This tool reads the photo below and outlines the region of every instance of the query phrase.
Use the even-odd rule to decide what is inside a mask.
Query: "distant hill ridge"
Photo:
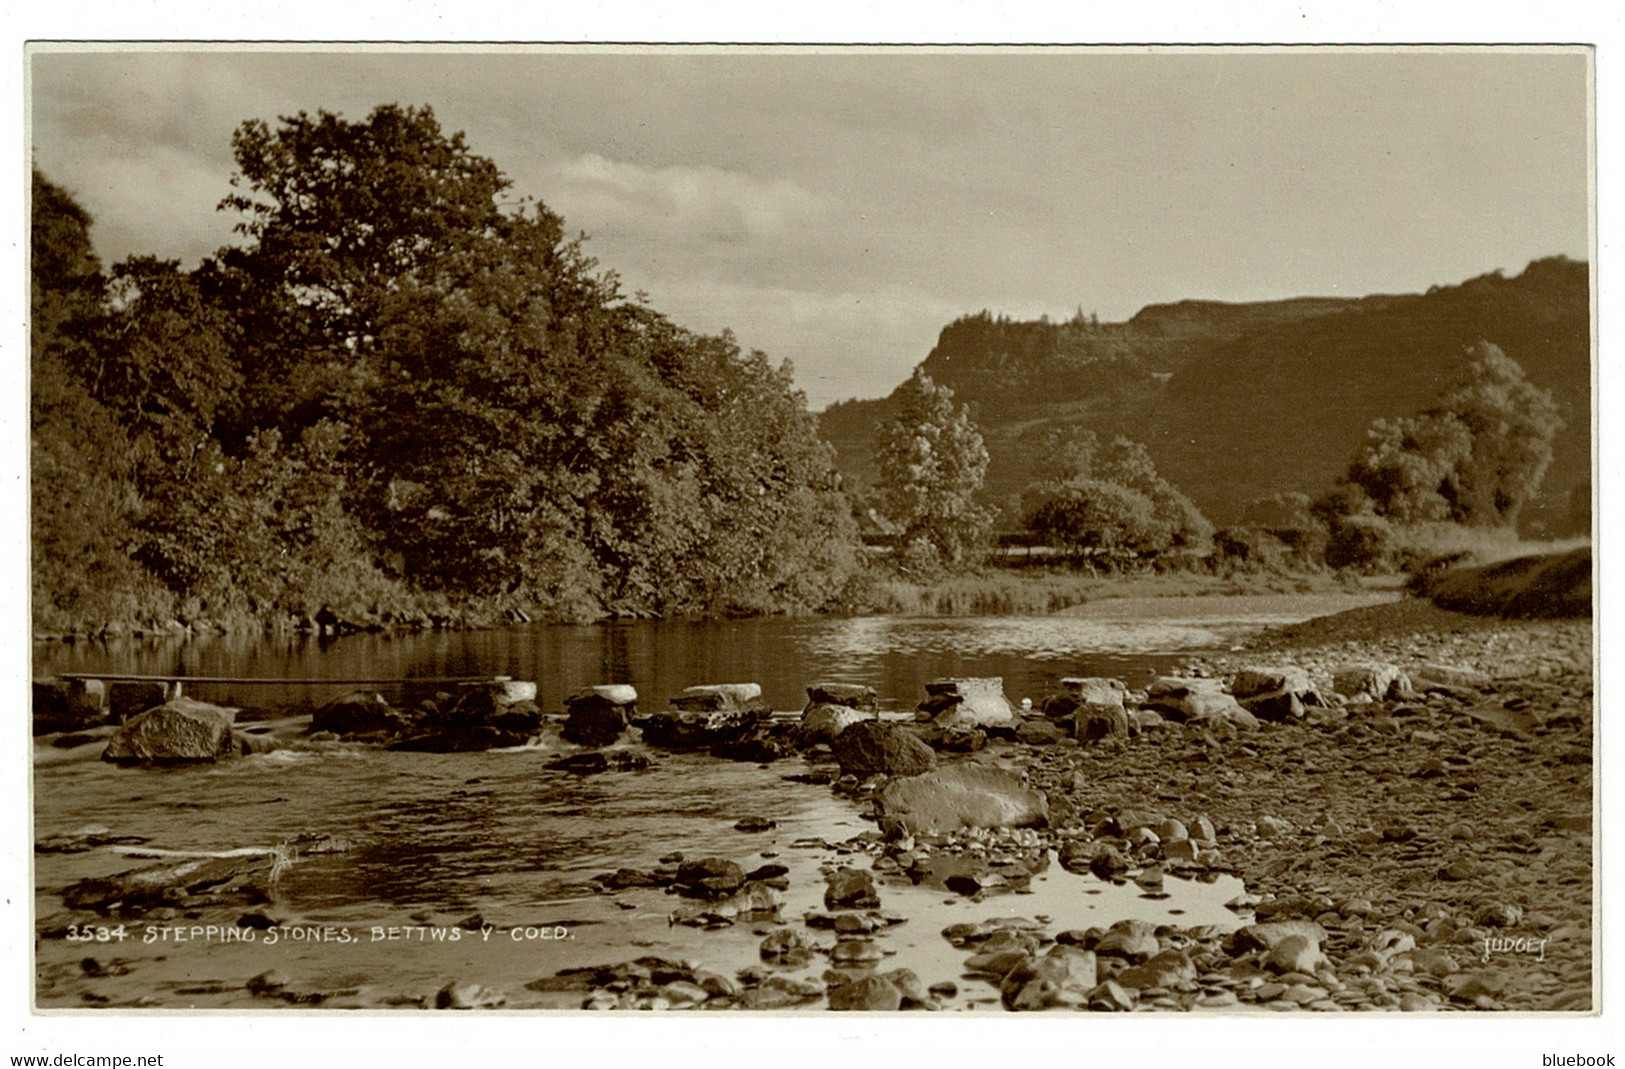
[[[1589,264],[1561,257],[1535,260],[1515,278],[1496,272],[1419,294],[1338,298],[1306,297],[1250,303],[1191,300],[1147,306],[1124,323],[1101,323],[1080,315],[1068,321],[1020,321],[980,312],[945,326],[922,368],[970,406],[991,452],[986,499],[1004,506],[1029,482],[1030,459],[1047,428],[1076,424],[1105,437],[1121,433],[1146,444],[1161,473],[1184,491],[1219,525],[1234,522],[1250,499],[1285,491],[1321,492],[1346,468],[1372,419],[1418,412],[1453,380],[1467,345],[1487,339],[1520,363],[1531,381],[1553,393],[1565,422],[1540,500],[1525,516],[1533,528],[1566,509],[1569,491],[1590,479],[1591,314]],[[849,480],[861,487],[873,482],[873,428],[892,413],[891,399],[838,402],[823,413],[820,424]]]

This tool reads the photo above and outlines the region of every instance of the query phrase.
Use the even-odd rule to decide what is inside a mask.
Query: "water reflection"
[[[35,674],[81,671],[312,679],[500,675],[537,681],[543,708],[557,711],[567,695],[587,685],[626,681],[639,688],[645,707],[662,707],[665,699],[698,682],[758,682],[775,708],[792,709],[804,705],[806,683],[827,678],[869,684],[898,707],[918,702],[926,681],[943,675],[1003,675],[1012,698],[1041,697],[1061,676],[1106,673],[1133,680],[1176,663],[1176,653],[1211,646],[1220,639],[1216,631],[1161,623],[1104,622],[1063,617],[923,619],[879,618],[760,619],[736,621],[630,621],[587,626],[533,626],[478,632],[354,635],[323,641],[307,636],[205,636],[186,642],[171,639],[41,644],[35,648]],[[325,702],[350,688],[336,683],[329,687],[197,685],[189,693],[208,700],[251,706]]]

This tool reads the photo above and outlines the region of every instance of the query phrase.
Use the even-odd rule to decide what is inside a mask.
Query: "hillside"
[[[1590,270],[1586,263],[1555,258],[1533,262],[1516,278],[1490,274],[1422,294],[1337,298],[1307,298],[1240,304],[1193,300],[1145,307],[1125,323],[1017,321],[979,312],[948,325],[922,366],[972,408],[992,455],[985,495],[992,504],[1004,504],[1024,486],[1032,449],[1046,428],[1075,423],[1105,436],[1121,433],[1146,443],[1161,473],[1187,493],[1216,524],[1233,522],[1249,499],[1284,491],[1320,492],[1344,469],[1372,419],[1417,412],[1450,382],[1464,347],[1480,339],[1492,341],[1523,366],[1530,380],[1553,393],[1565,421],[1540,501],[1527,511],[1527,525],[1535,529],[1566,511],[1569,491],[1590,479]],[[872,483],[872,428],[890,413],[889,399],[840,402],[821,415],[821,427],[851,485]]]

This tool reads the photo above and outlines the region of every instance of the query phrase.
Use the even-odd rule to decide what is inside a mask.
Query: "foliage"
[[[882,493],[887,516],[903,530],[899,543],[905,546],[920,540],[929,545],[943,562],[954,566],[964,561],[967,550],[986,541],[992,515],[973,500],[982,486],[988,460],[987,450],[966,406],[953,404],[953,391],[937,385],[917,367],[910,379],[893,392],[897,415],[880,427],[877,451]]]
[[[1346,568],[1372,573],[1388,570],[1394,562],[1396,538],[1394,527],[1380,516],[1369,514],[1356,514],[1334,518],[1329,526],[1325,560],[1328,566],[1339,569]]]
[[[1159,476],[1144,446],[1120,436],[1102,448],[1093,432],[1073,430],[1053,433],[1040,453],[1039,468],[1042,478],[1024,495],[1023,524],[1050,544],[1073,553],[1156,555],[1173,550],[1205,550],[1213,528],[1185,495]]]
[[[73,419],[100,421],[122,463],[101,465],[112,484],[91,483],[86,458],[61,450],[60,465],[80,477],[82,493],[118,500],[125,564],[173,601],[205,615],[304,616],[323,606],[354,620],[406,616],[452,603],[525,606],[558,617],[810,610],[827,601],[856,566],[856,532],[832,462],[789,372],[723,336],[696,335],[624,296],[544,204],[508,196],[509,180],[457,134],[444,134],[430,109],[384,105],[357,123],[323,112],[243,125],[232,140],[238,171],[222,209],[238,213],[241,241],[192,271],[144,256],[114,267],[104,291],[88,241],[89,218],[66,196],[36,177],[36,290],[58,304],[36,308],[36,360],[50,354],[63,373],[53,387]],[[36,422],[56,412],[36,389]],[[71,318],[75,330],[39,333]]]
[[[1554,438],[1563,425],[1550,393],[1528,383],[1520,366],[1492,344],[1481,341],[1468,349],[1458,380],[1429,409],[1413,417],[1376,420],[1367,433],[1367,442],[1349,468],[1345,481],[1366,491],[1377,513],[1400,524],[1445,520],[1476,526],[1515,526],[1522,507],[1534,497],[1552,460]]]

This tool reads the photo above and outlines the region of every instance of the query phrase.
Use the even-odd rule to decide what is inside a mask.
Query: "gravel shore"
[[[1592,1008],[1593,915],[1592,636],[1590,621],[1511,621],[1465,616],[1407,599],[1262,632],[1244,650],[1192,664],[1193,673],[1222,676],[1248,665],[1299,666],[1325,687],[1333,667],[1360,661],[1388,662],[1414,671],[1424,664],[1445,664],[1486,673],[1491,685],[1311,711],[1306,720],[1245,731],[1167,727],[1085,749],[1034,750],[1022,764],[1063,811],[1069,803],[1087,827],[1101,815],[1134,811],[1191,822],[1203,816],[1216,828],[1216,847],[1206,864],[1240,875],[1259,903],[1258,919],[1299,918],[1322,926],[1328,970],[1287,983],[1261,969],[1240,983],[1226,983],[1242,1002],[1277,1002],[1297,982],[1333,996],[1299,1002],[1327,1008],[1382,1006],[1584,1011]]]

